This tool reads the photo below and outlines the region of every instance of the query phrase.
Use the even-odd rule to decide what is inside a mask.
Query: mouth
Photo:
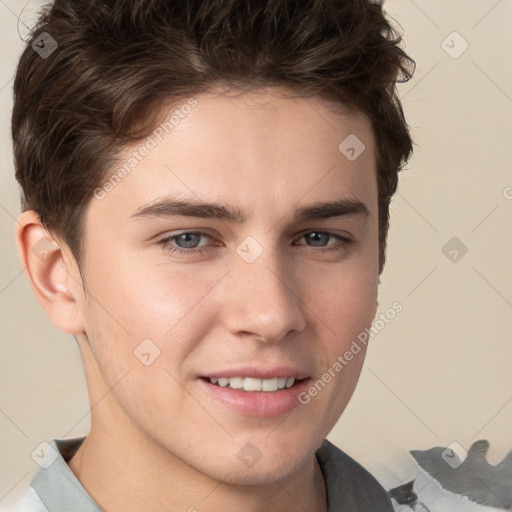
[[[224,410],[251,417],[266,418],[277,417],[290,412],[301,404],[299,397],[307,389],[311,382],[311,378],[303,375],[289,376],[281,376],[262,378],[251,376],[227,376],[204,376],[196,379],[200,386],[207,397]]]
[[[293,377],[280,377],[266,378],[244,377],[238,376],[236,377],[202,377],[202,379],[215,386],[248,392],[253,392],[274,393],[286,389],[290,389],[306,379],[297,379]]]

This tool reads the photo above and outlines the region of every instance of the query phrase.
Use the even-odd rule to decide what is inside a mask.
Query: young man
[[[362,368],[366,346],[361,335],[371,324],[376,312],[378,279],[384,264],[389,202],[397,187],[397,173],[410,156],[412,144],[394,83],[409,78],[411,64],[379,3],[366,0],[267,1],[205,0],[77,1],[57,0],[42,18],[19,64],[14,87],[13,133],[17,178],[23,190],[23,211],[15,231],[19,251],[34,293],[55,326],[76,338],[83,360],[91,404],[91,428],[86,438],[52,439],[20,510],[193,511],[391,511],[388,494],[364,468],[325,439],[350,400]]]

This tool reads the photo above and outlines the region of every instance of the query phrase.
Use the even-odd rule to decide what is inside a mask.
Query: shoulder
[[[12,503],[6,506],[0,506],[0,512],[48,512],[48,510],[32,487],[29,487],[19,499]]]
[[[347,454],[325,439],[316,454],[325,479],[329,504],[329,512],[339,510],[351,510],[364,512],[368,511],[393,512],[393,505],[387,492],[372,474]]]

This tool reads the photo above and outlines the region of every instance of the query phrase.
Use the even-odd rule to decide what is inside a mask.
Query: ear
[[[84,332],[84,324],[80,306],[83,302],[83,285],[76,261],[65,244],[59,243],[48,232],[42,224],[36,212],[29,210],[21,214],[15,227],[15,239],[21,263],[25,269],[33,292],[44,310],[55,326],[66,333],[75,334]]]

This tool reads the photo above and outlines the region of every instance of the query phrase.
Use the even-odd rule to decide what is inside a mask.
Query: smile
[[[311,378],[280,377],[265,378],[249,377],[203,377],[196,380],[202,389],[212,400],[223,408],[227,408],[234,412],[247,416],[272,418],[289,412],[301,404],[297,397],[307,389],[311,382]]]
[[[236,389],[251,392],[275,392],[286,388],[290,388],[295,384],[296,379],[292,377],[277,377],[264,379],[249,377],[223,377],[221,378],[207,378],[210,383],[224,388],[228,387],[232,389]]]

